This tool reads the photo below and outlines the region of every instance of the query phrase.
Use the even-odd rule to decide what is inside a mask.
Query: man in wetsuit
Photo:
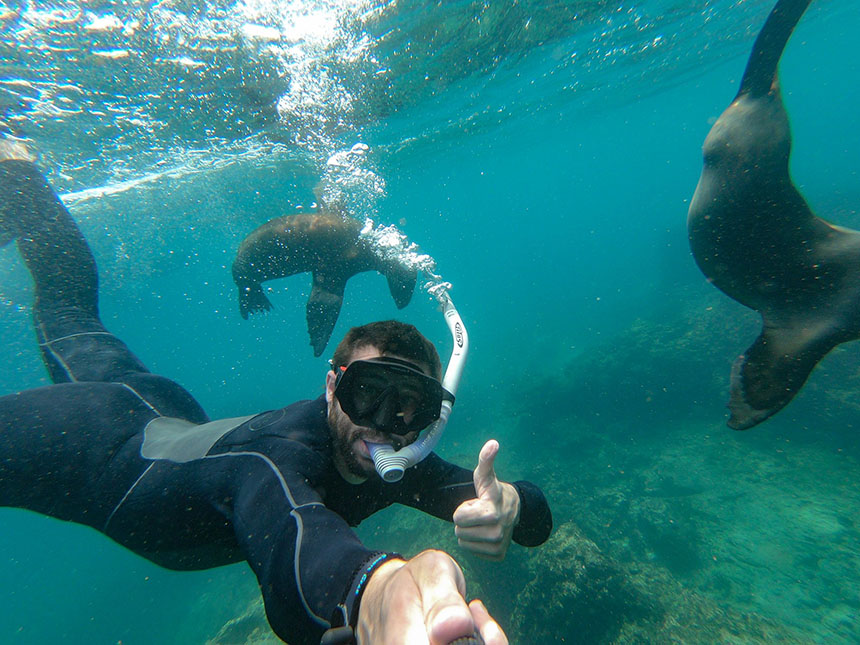
[[[407,472],[398,484],[386,484],[375,474],[365,441],[384,441],[399,446],[413,442],[441,406],[440,361],[434,347],[412,326],[390,320],[352,329],[336,350],[324,397],[247,417],[211,421],[186,389],[166,378],[150,373],[123,343],[102,326],[98,312],[98,278],[94,259],[77,226],[20,144],[0,140],[0,245],[14,239],[35,284],[34,323],[43,358],[54,384],[0,397],[0,505],[24,508],[92,527],[147,559],[171,569],[201,569],[246,560],[257,575],[271,628],[291,645],[356,642],[366,645],[445,644],[478,631],[488,645],[508,642],[479,600],[465,604],[463,574],[454,560],[442,551],[428,550],[410,559],[364,547],[349,527],[396,501],[452,521],[461,546],[494,559],[503,558],[511,539],[528,547],[545,542],[551,529],[551,513],[540,490],[528,482],[504,483],[497,479],[492,466],[499,445],[493,440],[484,445],[474,474],[431,455]]]

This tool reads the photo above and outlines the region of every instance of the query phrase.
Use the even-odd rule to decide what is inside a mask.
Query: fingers
[[[415,568],[413,574],[421,592],[421,603],[424,609],[425,638],[429,638],[430,645],[445,645],[458,638],[471,634],[474,628],[471,612],[465,601],[465,580],[459,567],[449,555],[440,551],[425,551],[414,558]],[[411,645],[420,641],[406,639],[403,644]]]
[[[357,634],[358,645],[447,645],[456,640],[473,635],[477,629],[486,645],[508,645],[507,638],[479,600],[467,605],[464,598],[465,580],[459,566],[449,555],[440,551],[430,550],[421,553],[408,561],[394,561],[381,565],[370,578],[360,606]]]
[[[467,542],[469,543],[493,545],[502,543],[505,538],[505,528],[499,523],[469,527],[465,527],[459,526],[455,527],[455,535],[462,545]]]
[[[493,541],[469,540],[458,538],[458,543],[461,547],[478,556],[489,560],[498,561],[503,560],[506,554],[508,545],[506,540]]]
[[[508,645],[508,639],[498,624],[489,614],[486,608],[481,601],[476,599],[469,603],[469,608],[475,625],[484,640],[485,645]]]
[[[492,439],[485,443],[480,452],[478,464],[473,473],[473,480],[478,498],[493,497],[500,495],[498,488],[498,481],[494,469],[494,462],[499,450],[499,445],[496,440]]]
[[[497,506],[478,500],[470,500],[461,505],[455,512],[454,518],[455,524],[454,530],[460,546],[477,555],[496,560],[503,558],[507,549],[508,541],[504,524],[500,520]]]
[[[458,506],[453,515],[452,519],[457,528],[480,526],[499,523],[501,518],[500,505],[480,499],[472,499],[464,502]]]
[[[496,482],[500,492],[499,498],[491,502],[485,499],[475,499],[464,502],[455,511],[453,516],[455,534],[460,546],[480,556],[498,560],[503,559],[511,541],[514,527],[518,521],[520,504],[519,495],[512,485],[501,482]]]
[[[511,531],[518,505],[506,500],[507,490],[511,486],[498,481],[494,468],[494,462],[499,450],[499,443],[495,440],[490,440],[485,443],[480,452],[478,464],[473,474],[477,498],[464,502],[455,511],[453,517],[455,532],[460,546],[482,557],[497,560],[503,559],[510,543]],[[514,491],[514,498],[519,496]]]

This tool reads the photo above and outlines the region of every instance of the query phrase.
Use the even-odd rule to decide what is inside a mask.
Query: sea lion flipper
[[[390,292],[398,309],[402,309],[408,305],[411,300],[417,281],[417,271],[399,264],[392,264],[383,272],[386,276]]]
[[[731,374],[730,399],[728,406],[730,411],[729,427],[740,430],[747,429],[763,421],[777,412],[790,402],[801,388],[816,365],[836,344],[832,334],[822,329],[820,333],[816,333],[814,324],[807,322],[784,326],[774,325],[765,318],[763,331],[753,344],[733,362]]]
[[[250,314],[268,311],[272,309],[272,304],[263,292],[261,285],[258,283],[248,283],[238,286],[240,314],[247,320]]]
[[[761,97],[770,91],[776,79],[779,61],[795,27],[812,0],[779,0],[769,15],[755,42],[743,76],[738,96],[748,94]]]
[[[314,272],[312,290],[307,303],[306,312],[308,331],[315,356],[319,357],[324,351],[331,336],[342,306],[346,281],[338,281],[328,280]]]

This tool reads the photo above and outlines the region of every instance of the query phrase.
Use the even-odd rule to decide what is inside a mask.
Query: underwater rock
[[[550,541],[544,545],[530,562],[529,573],[531,579],[519,595],[519,603],[510,621],[512,642],[558,642],[559,636],[567,643],[608,643],[613,641],[626,625],[661,615],[662,610],[657,602],[634,587],[621,567],[603,554],[594,542],[588,539],[574,522],[569,521],[558,527]],[[518,641],[514,634],[529,638]]]
[[[633,424],[647,425],[656,429],[702,416],[703,408],[718,421],[723,418],[722,394],[728,386],[728,369],[730,361],[723,357],[740,338],[755,334],[756,321],[752,315],[741,319],[719,296],[690,291],[681,296],[682,303],[670,311],[655,311],[634,320],[627,328],[611,337],[584,348],[559,371],[553,371],[544,378],[533,378],[515,384],[521,396],[510,398],[512,407],[517,401],[544,400],[566,402],[560,405],[509,411],[509,415],[522,417],[524,426],[545,425],[562,417],[567,421],[597,425],[603,428],[621,427],[626,433]]]
[[[227,622],[214,637],[206,641],[206,645],[283,645],[283,641],[274,634],[268,624],[266,617],[262,599],[258,599],[248,604],[244,612]]]
[[[633,562],[623,563],[608,556],[571,521],[559,527],[553,538],[530,559],[529,573],[532,577],[519,595],[518,604],[505,628],[512,643],[543,643],[556,642],[588,644],[697,643],[798,643],[797,634],[788,628],[753,613],[736,612],[684,587],[663,567]]]
[[[750,472],[749,449],[719,435],[702,438],[681,427],[674,429],[672,438],[656,437],[628,441],[568,425],[567,436],[553,444],[553,450],[567,457],[563,469],[548,459],[532,473],[548,497],[559,525],[549,542],[534,550],[510,552],[508,559],[525,561],[518,570],[506,561],[508,580],[524,580],[516,586],[487,584],[487,573],[479,571],[467,574],[471,586],[478,579],[489,607],[499,610],[499,618],[512,643],[553,642],[576,643],[799,643],[806,637],[759,596],[769,580],[785,587],[797,566],[790,561],[783,575],[759,568],[775,566],[773,559],[762,554],[750,565],[738,561],[742,549],[731,541],[743,535],[756,539],[750,528],[760,521],[750,513],[757,497],[745,494],[749,487],[743,475]],[[812,533],[834,526],[816,517],[804,520]],[[779,544],[779,523],[765,542]],[[852,597],[844,588],[827,599]],[[772,509],[770,501],[761,500],[762,510]],[[795,498],[798,491],[790,489],[785,496]],[[516,598],[509,611],[507,595]],[[769,495],[786,487],[775,485]]]
[[[746,314],[724,296],[687,289],[673,295],[674,308],[647,312],[619,333],[582,349],[559,370],[552,370],[542,378],[530,373],[527,379],[510,382],[509,389],[518,395],[503,398],[508,402],[503,417],[520,419],[523,437],[536,429],[559,423],[587,424],[604,432],[629,435],[632,428],[663,434],[674,425],[707,418],[719,423],[728,418],[723,399],[728,387],[732,348],[757,336],[758,321],[754,313]],[[819,364],[792,406],[781,413],[785,424],[797,427],[798,432],[856,431],[860,429],[860,401],[855,394],[860,386],[860,343],[838,346]],[[522,406],[522,401],[562,401],[564,405]]]

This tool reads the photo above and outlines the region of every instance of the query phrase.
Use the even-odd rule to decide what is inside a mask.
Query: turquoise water
[[[408,553],[440,545],[464,562],[472,591],[485,599],[516,642],[660,642],[659,634],[689,642],[859,642],[858,462],[857,349],[850,345],[824,360],[798,399],[771,421],[745,434],[724,426],[729,365],[757,334],[754,315],[710,288],[691,260],[684,217],[701,168],[700,147],[710,125],[733,97],[752,41],[772,4],[764,1],[503,3],[238,2],[0,2],[0,128],[29,141],[93,247],[101,270],[103,319],[151,368],[186,385],[214,419],[276,407],[321,393],[326,363],[311,354],[304,322],[307,275],[271,284],[272,313],[245,322],[240,318],[229,268],[242,237],[271,217],[310,208],[319,181],[327,202],[343,201],[355,216],[397,226],[437,262],[470,331],[473,347],[441,454],[470,467],[484,438],[501,440],[500,477],[533,479],[548,491],[558,530],[547,545],[529,552],[516,548],[502,565],[476,563],[457,551],[446,525],[408,513],[386,512],[360,528],[366,542]],[[0,643],[205,643],[256,602],[255,581],[244,565],[181,575],[156,568],[89,530],[5,508],[0,513]],[[846,0],[819,0],[803,18],[781,62],[783,90],[794,133],[793,175],[816,212],[839,224],[860,229],[858,175],[860,76],[856,46],[860,7]],[[0,392],[47,384],[29,326],[30,284],[13,248],[0,249]],[[441,317],[424,291],[398,313],[381,276],[365,274],[352,279],[334,337],[373,318],[397,317],[418,325],[447,354],[451,343]],[[585,552],[626,581],[617,604],[602,604],[573,589]],[[583,601],[615,627],[584,626]],[[223,635],[215,642],[264,642],[249,628],[243,637]],[[366,154],[346,154],[359,142]]]

